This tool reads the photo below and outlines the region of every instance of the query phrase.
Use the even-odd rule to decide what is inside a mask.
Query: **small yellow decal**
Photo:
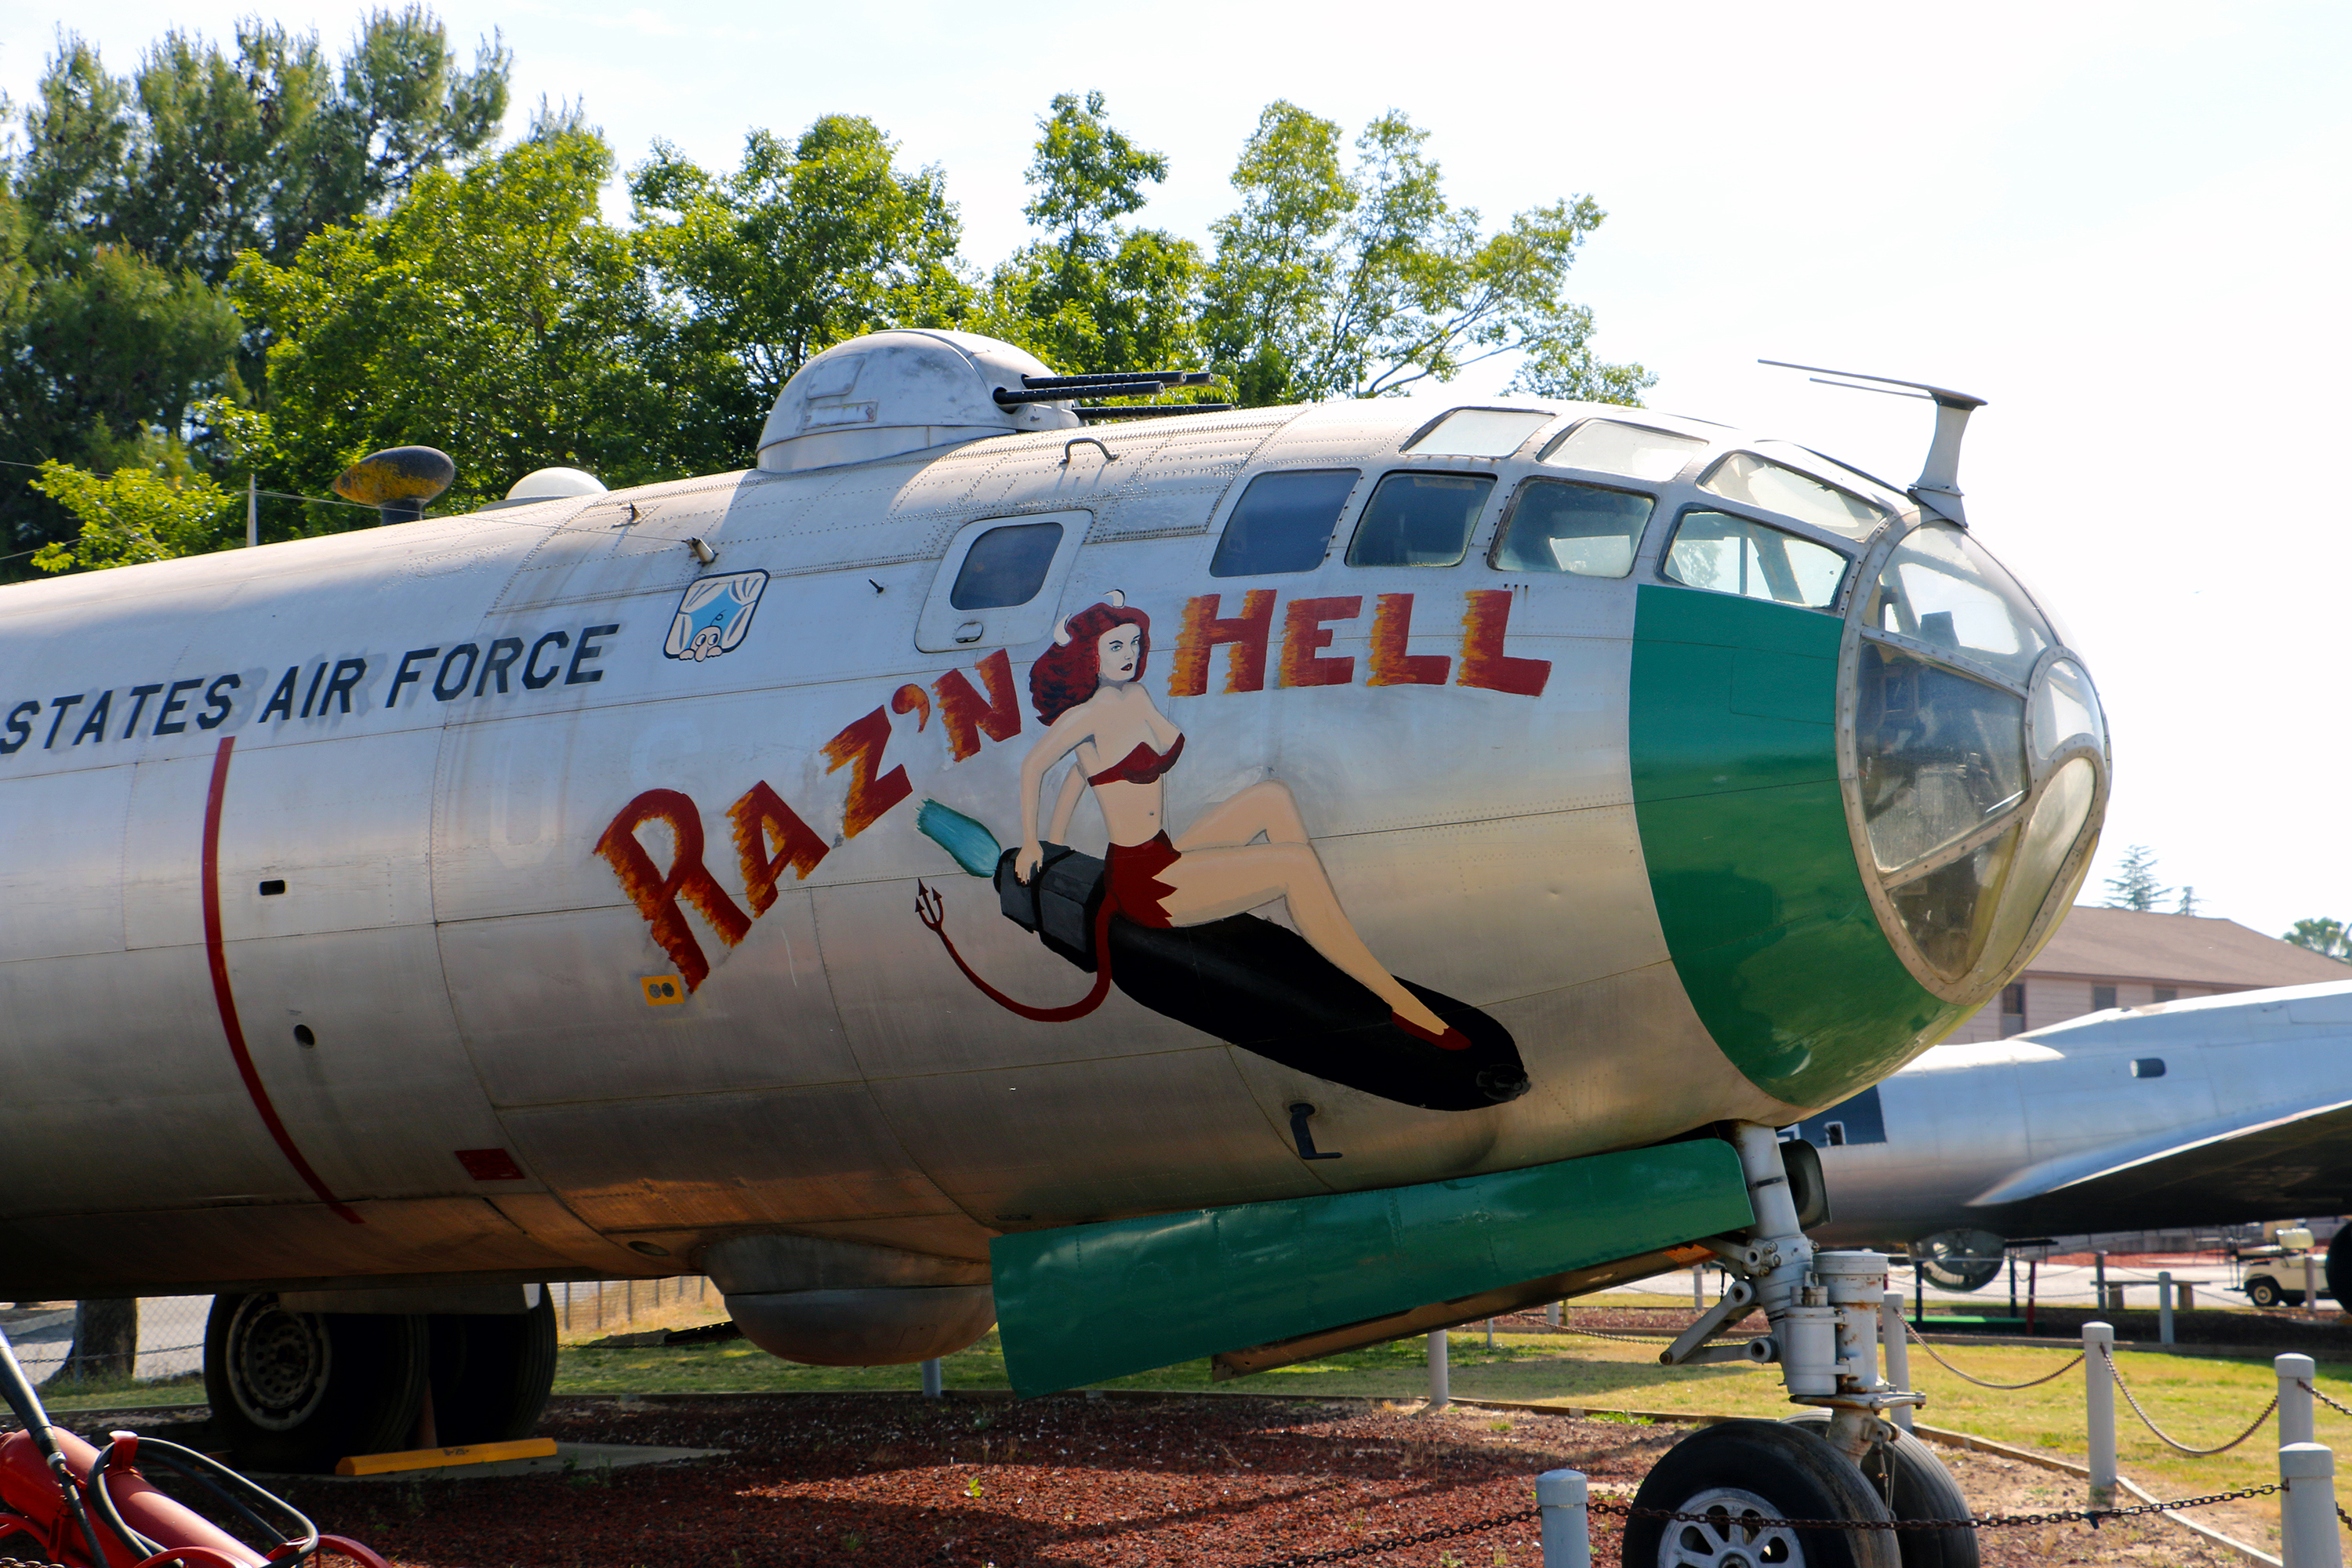
[[[647,1005],[655,1006],[682,1004],[687,998],[688,993],[682,981],[676,975],[642,976],[641,984]]]

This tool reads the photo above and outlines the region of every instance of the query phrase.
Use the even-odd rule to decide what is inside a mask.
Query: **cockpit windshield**
[[[2042,652],[2056,640],[2044,617],[2005,570],[1961,531],[1947,524],[1934,523],[1920,527],[1906,537],[1888,559],[1864,610],[1864,626],[1890,632],[1985,665],[2015,684],[2024,685]]]
[[[1727,499],[1779,513],[1851,539],[1867,538],[1889,521],[1887,509],[1790,468],[1747,452],[1733,452],[1719,461],[1701,479],[1700,488]]]
[[[2087,674],[2071,655],[2049,656],[2060,635],[2005,569],[1962,531],[1936,520],[1898,540],[1855,613],[1862,627],[1853,668],[1855,804],[1888,909],[1927,976],[1972,994],[1999,979],[2036,931],[2053,900],[2068,896],[2104,786],[2107,741],[2097,697]]]

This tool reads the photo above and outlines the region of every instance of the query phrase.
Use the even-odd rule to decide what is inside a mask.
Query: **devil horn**
[[[1108,602],[1109,605],[1115,608],[1124,607],[1126,601],[1122,591],[1115,588],[1108,591]]]
[[[1068,617],[1065,617],[1057,625],[1054,633],[1054,640],[1057,646],[1066,647],[1070,646],[1073,637],[1068,624]]]

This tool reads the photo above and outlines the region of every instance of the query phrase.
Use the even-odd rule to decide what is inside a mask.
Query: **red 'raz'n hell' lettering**
[[[976,666],[989,694],[985,701],[961,670],[951,670],[931,683],[939,698],[940,716],[946,730],[952,761],[961,762],[979,752],[981,732],[1000,742],[1020,732],[1023,723],[1018,694],[1008,652],[1001,648]]]
[[[1465,595],[1469,602],[1464,616],[1463,651],[1456,680],[1458,685],[1528,696],[1539,696],[1548,681],[1551,661],[1507,656],[1503,650],[1513,595],[1508,590],[1471,590]]]
[[[891,735],[891,727],[885,709],[879,707],[847,726],[823,746],[830,772],[853,766],[845,809],[844,835],[854,837],[911,794],[911,785],[903,764],[878,774],[879,761]]]
[[[598,841],[596,850],[612,865],[623,887],[648,923],[655,939],[675,963],[690,993],[709,973],[709,964],[679,905],[681,898],[697,909],[730,947],[739,943],[752,923],[703,864],[704,831],[695,802],[679,791],[655,789],[643,792],[621,810]],[[635,830],[652,821],[670,827],[675,848],[668,872],[659,871]]]
[[[803,880],[829,851],[829,846],[763,781],[760,781],[729,809],[747,894],[755,916],[764,914],[775,902],[782,873],[788,868]]]
[[[1228,673],[1223,689],[1230,693],[1263,689],[1273,609],[1276,595],[1275,590],[1250,590],[1244,594],[1242,613],[1236,617],[1219,618],[1220,595],[1197,595],[1187,601],[1171,664],[1171,693],[1176,696],[1199,696],[1205,691],[1210,652],[1218,645],[1228,645]]]

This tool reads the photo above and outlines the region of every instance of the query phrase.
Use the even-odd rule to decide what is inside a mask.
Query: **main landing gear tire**
[[[2347,1233],[2344,1247],[2338,1247],[2332,1241],[2323,1260],[2322,1272],[2326,1295],[2334,1300],[2339,1310],[2346,1310],[2346,1303],[2352,1300],[2352,1233]]]
[[[1826,1519],[1884,1525],[1892,1516],[1864,1474],[1817,1434],[1795,1425],[1758,1420],[1737,1420],[1708,1426],[1675,1446],[1658,1461],[1635,1494],[1633,1507],[1709,1515],[1704,1523],[1632,1518],[1626,1521],[1622,1563],[1629,1568],[1901,1568],[1894,1532],[1882,1529],[1797,1529],[1750,1522],[1761,1519]]]
[[[214,1431],[243,1468],[321,1474],[344,1456],[406,1448],[426,1389],[429,1352],[425,1318],[407,1315],[316,1314],[286,1311],[273,1294],[216,1296],[205,1335],[205,1382]]]
[[[540,1305],[521,1314],[445,1314],[429,1317],[431,1350],[430,1374],[437,1438],[443,1446],[457,1446],[506,1441],[529,1436],[536,1426],[550,1395],[556,1368],[558,1324],[552,1302],[542,1289]]]
[[[1889,1424],[1884,1429],[1892,1435],[1867,1453],[1859,1468],[1896,1520],[1958,1519],[1970,1516],[1966,1497],[1931,1448],[1917,1437]],[[1902,1568],[1980,1568],[1979,1540],[1973,1528],[1957,1527],[1939,1531],[1906,1530],[1895,1532]],[[1792,1415],[1783,1424],[1825,1434],[1831,1416],[1822,1409]]]

